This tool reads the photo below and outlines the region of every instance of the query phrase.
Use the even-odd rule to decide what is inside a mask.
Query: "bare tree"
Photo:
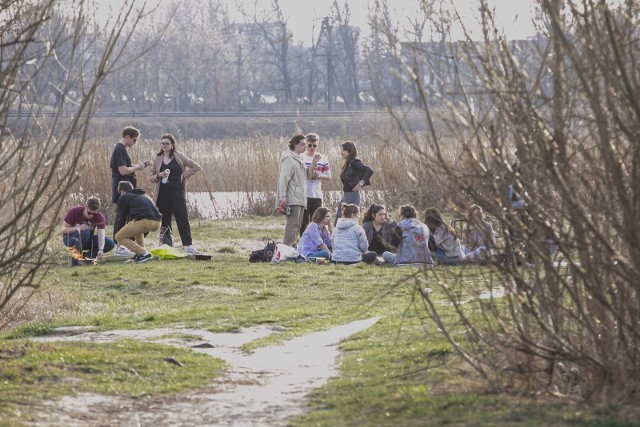
[[[269,6],[269,10],[259,10],[257,0],[254,5],[254,12],[250,13],[239,7],[245,17],[246,22],[252,25],[255,33],[261,37],[265,51],[264,62],[274,67],[278,74],[276,81],[279,85],[275,89],[282,94],[281,102],[287,103],[293,101],[292,83],[290,74],[289,53],[289,49],[292,35],[288,29],[286,20],[278,0],[271,0]]]
[[[597,404],[637,402],[637,388],[640,382],[640,316],[640,244],[640,167],[640,123],[638,59],[640,55],[640,5],[630,0],[617,7],[605,2],[540,0],[541,34],[520,44],[509,42],[496,25],[486,0],[478,3],[483,25],[483,41],[468,39],[451,50],[456,68],[475,72],[469,79],[476,87],[460,86],[461,96],[444,101],[449,107],[445,115],[429,99],[424,73],[407,73],[421,95],[414,111],[430,126],[427,136],[412,131],[406,119],[408,113],[388,105],[406,144],[413,149],[415,159],[446,179],[450,190],[483,207],[504,230],[505,239],[486,269],[476,275],[490,289],[501,285],[504,298],[461,300],[459,292],[469,292],[459,283],[444,287],[468,332],[465,337],[451,335],[431,297],[422,291],[424,306],[460,355],[494,386],[533,392],[544,391]],[[382,26],[377,29],[396,37],[395,29]],[[506,198],[508,184],[512,186],[514,198]],[[488,101],[481,109],[474,100],[482,98]],[[438,275],[438,268],[427,274]]]
[[[0,144],[6,155],[0,167],[3,178],[0,184],[0,330],[14,321],[28,299],[38,288],[42,278],[47,271],[52,253],[48,245],[59,223],[59,215],[70,188],[78,179],[82,169],[80,161],[98,87],[123,57],[132,28],[144,17],[144,9],[134,13],[134,2],[127,2],[105,33],[98,32],[86,14],[90,5],[82,1],[74,2],[73,8],[54,0],[40,1],[13,0],[0,2],[0,82],[0,119],[2,126]],[[59,47],[67,53],[64,63],[58,52]],[[45,85],[39,77],[44,75],[48,77]],[[51,98],[58,100],[49,108]]]

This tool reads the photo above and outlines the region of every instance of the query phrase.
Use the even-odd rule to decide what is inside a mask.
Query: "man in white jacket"
[[[281,213],[287,214],[283,243],[287,245],[292,246],[298,237],[304,211],[307,205],[306,190],[306,167],[300,155],[306,149],[306,140],[305,136],[301,134],[296,134],[289,141],[289,150],[285,150],[281,155],[277,194],[278,200],[278,208]]]

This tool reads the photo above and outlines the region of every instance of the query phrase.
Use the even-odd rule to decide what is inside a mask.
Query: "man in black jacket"
[[[132,183],[127,181],[122,181],[118,183],[118,191],[120,195],[117,206],[119,222],[118,227],[118,231],[115,237],[118,242],[136,254],[131,261],[141,263],[151,259],[151,254],[144,248],[144,234],[153,231],[157,231],[160,227],[162,216],[151,198],[141,189],[134,189]],[[126,224],[127,219],[130,221]]]

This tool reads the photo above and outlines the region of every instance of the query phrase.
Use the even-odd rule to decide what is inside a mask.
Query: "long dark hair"
[[[351,141],[347,141],[340,145],[341,149],[349,153],[349,158],[342,161],[342,166],[340,175],[340,179],[343,181],[346,173],[346,169],[349,161],[357,156],[357,148],[355,143]]]
[[[372,203],[367,210],[364,215],[363,222],[372,221],[374,220],[376,214],[382,210],[386,209],[384,205]]]
[[[438,209],[434,207],[430,207],[425,210],[425,223],[432,233],[438,228],[442,225],[456,238],[460,238],[459,234],[448,224],[443,221],[441,214]]]
[[[174,136],[170,134],[164,134],[161,138],[161,140],[166,139],[170,140],[171,144],[171,150],[169,154],[170,159],[174,156],[176,142]],[[164,152],[161,148],[160,150],[157,154],[158,156],[164,154]]]

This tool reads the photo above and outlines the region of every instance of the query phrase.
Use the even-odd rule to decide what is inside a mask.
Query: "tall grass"
[[[273,137],[252,136],[248,137],[229,137],[222,139],[178,139],[177,148],[202,166],[203,170],[191,178],[188,184],[188,192],[209,192],[214,208],[218,206],[221,212],[234,212],[233,216],[250,214],[269,215],[274,213],[276,187],[281,153],[287,149],[288,137]],[[381,121],[377,127],[362,131],[360,139],[348,135],[337,137],[321,137],[319,150],[329,158],[333,176],[332,182],[322,184],[325,194],[324,204],[333,208],[338,204],[342,187],[339,177],[341,167],[340,144],[348,139],[357,142],[360,157],[374,169],[375,173],[368,188],[363,194],[363,208],[374,202],[386,204],[392,208],[408,203],[420,208],[428,206],[448,207],[455,198],[450,194],[445,181],[428,164],[424,164],[415,150],[403,143],[401,138],[390,125]],[[110,220],[115,209],[110,209],[111,191],[111,178],[109,164],[112,149],[117,140],[117,136],[97,136],[87,141],[87,149],[82,159],[81,178],[69,198],[69,204],[82,203],[87,196],[96,195],[102,199],[105,212]],[[159,150],[160,137],[148,137],[144,135],[136,146],[130,149],[130,155],[134,163],[153,158]],[[239,192],[247,202],[242,206],[220,206],[220,200],[216,200],[215,192]],[[151,194],[155,187],[148,179],[149,169],[137,172],[139,187]],[[452,159],[462,159],[459,141],[451,140],[447,155]],[[198,206],[190,206],[190,214],[195,217],[207,217]],[[425,139],[421,144],[420,150],[427,152],[431,150]],[[304,132],[299,127],[294,132]]]

